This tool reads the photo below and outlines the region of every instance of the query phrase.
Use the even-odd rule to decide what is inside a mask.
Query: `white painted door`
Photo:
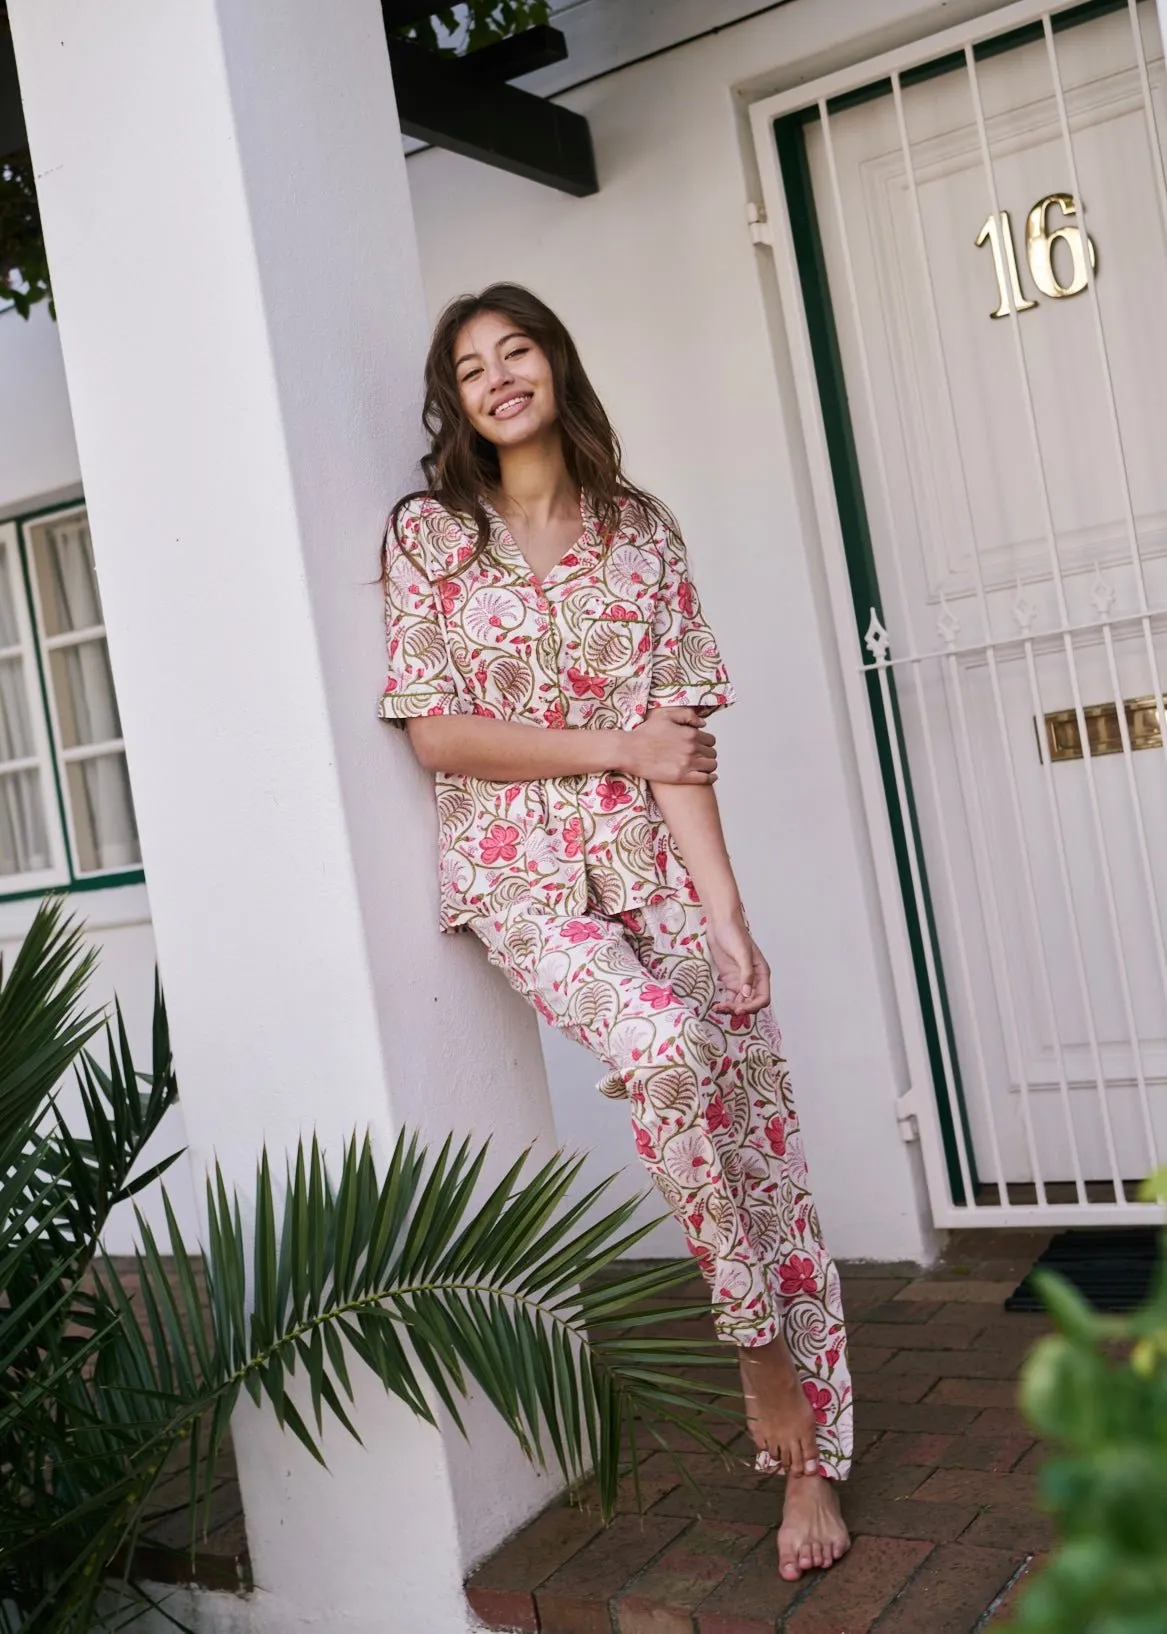
[[[904,876],[909,900],[935,926],[924,965],[925,1001],[950,1018],[935,1054],[952,1123],[947,1164],[930,1169],[938,1220],[948,1224],[975,1198],[979,1219],[1136,1217],[1137,1182],[1167,1156],[1167,750],[1162,703],[1167,666],[1167,90],[1153,3],[1008,11],[1030,30],[992,40],[991,23],[947,40],[944,63],[923,69],[924,51],[870,94],[824,96],[805,130],[806,154],[878,590],[866,653],[851,622],[847,663],[868,662],[903,761],[891,797],[918,838]],[[1087,753],[1061,759],[1051,751],[1051,730],[1062,745],[1086,738]],[[855,73],[852,93],[879,76]],[[849,540],[852,569],[863,540]]]

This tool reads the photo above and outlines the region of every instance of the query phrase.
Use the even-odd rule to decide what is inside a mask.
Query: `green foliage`
[[[1128,1319],[1098,1316],[1063,1279],[1041,1273],[1039,1289],[1059,1331],[1035,1345],[1022,1375],[1022,1407],[1038,1430],[1057,1450],[1042,1472],[1041,1493],[1062,1540],[1050,1563],[1021,1594],[1009,1634],[1163,1634],[1167,1627],[1167,1252],[1163,1253],[1148,1305]],[[1149,1183],[1145,1195],[1167,1202],[1167,1169]]]
[[[679,1424],[716,1451],[699,1418],[719,1409],[722,1381],[694,1382],[694,1364],[716,1365],[717,1346],[650,1336],[651,1324],[696,1312],[660,1303],[693,1272],[688,1262],[629,1272],[611,1264],[635,1251],[646,1231],[629,1229],[635,1202],[600,1212],[606,1181],[576,1203],[568,1201],[580,1164],[558,1153],[533,1171],[524,1155],[492,1186],[484,1183],[485,1147],[447,1141],[435,1158],[404,1133],[383,1165],[367,1140],[353,1138],[333,1170],[315,1143],[297,1148],[278,1180],[265,1152],[255,1175],[253,1229],[245,1231],[240,1204],[216,1169],[207,1185],[207,1237],[199,1258],[184,1242],[167,1202],[168,1242],[162,1246],[139,1215],[142,1248],[130,1277],[95,1252],[111,1208],[158,1178],[166,1163],[134,1179],[131,1171],[177,1094],[163,1002],[156,990],[152,1072],[137,1073],[119,1013],[108,1032],[105,1065],[85,1048],[101,1022],[81,1008],[90,961],[58,907],[42,908],[5,984],[0,970],[0,1623],[2,1634],[79,1634],[126,1626],[145,1606],[129,1570],[154,1490],[179,1451],[188,1458],[192,1547],[230,1415],[245,1390],[323,1462],[329,1418],[354,1437],[352,1373],[363,1365],[415,1414],[433,1425],[438,1402],[460,1428],[459,1403],[473,1383],[493,1403],[532,1460],[553,1464],[574,1484],[594,1468],[596,1499],[605,1517],[613,1512],[623,1459],[635,1459],[635,1425]],[[86,1127],[78,1135],[55,1114],[53,1087],[72,1063],[77,1071]]]
[[[25,147],[0,159],[0,299],[9,300],[20,315],[27,319],[34,305],[47,298],[50,313],[55,316],[30,151]]]
[[[465,3],[440,10],[421,22],[401,27],[396,33],[441,52],[467,53],[549,21],[550,11],[549,0],[470,0]]]

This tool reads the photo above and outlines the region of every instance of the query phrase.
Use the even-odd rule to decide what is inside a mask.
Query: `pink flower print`
[[[699,1209],[696,1209],[684,1217],[689,1228],[695,1235],[699,1234],[703,1226],[705,1217],[703,1211]]]
[[[385,691],[389,693],[395,692],[398,688],[398,681],[392,677],[389,677],[386,682]]]
[[[668,862],[668,849],[663,843],[656,852],[655,861],[659,873],[664,874],[666,870]]]
[[[674,996],[670,988],[649,984],[643,990],[643,996],[649,1003],[654,1010],[660,1010],[671,1006],[674,1002]]]
[[[634,1130],[635,1140],[638,1155],[645,1160],[656,1161],[657,1154],[650,1136],[644,1128],[636,1126]]]
[[[638,656],[642,656],[646,655],[651,651],[652,645],[652,639],[651,632],[646,631],[642,636],[636,650]]]
[[[607,620],[625,622],[636,621],[638,616],[635,609],[616,604],[603,612],[602,617]]]
[[[574,946],[589,941],[602,939],[604,932],[596,925],[584,920],[570,920],[562,928],[562,936]]]
[[[606,684],[603,677],[589,675],[573,666],[567,669],[567,677],[576,698],[588,698],[603,699]]]
[[[573,859],[582,853],[582,824],[579,816],[574,816],[568,820],[563,829],[564,854],[568,859]]]
[[[448,618],[454,611],[458,601],[463,593],[462,587],[456,580],[445,578],[438,581],[437,588],[443,614]]]
[[[627,785],[619,777],[607,777],[598,784],[596,792],[600,800],[601,808],[606,814],[630,802],[632,797]]]
[[[726,1021],[727,1030],[734,1032],[741,1032],[748,1031],[753,1023],[753,1015],[746,1013],[736,1013],[729,1016]]]
[[[688,1246],[690,1251],[698,1263],[700,1270],[707,1280],[712,1280],[715,1270],[715,1257],[712,1248],[702,1244],[689,1241]]]
[[[685,618],[692,618],[695,608],[695,593],[691,582],[683,577],[678,584],[676,593],[678,605]]]
[[[678,1132],[667,1144],[664,1154],[664,1161],[668,1173],[683,1185],[690,1186],[706,1183],[715,1184],[712,1148],[703,1130],[695,1128]]]
[[[719,1093],[715,1093],[709,1102],[706,1111],[706,1121],[709,1132],[714,1133],[721,1129],[729,1129],[731,1125],[731,1118]]]
[[[518,851],[519,829],[512,824],[494,822],[480,843],[480,849],[483,863],[493,865],[499,862],[512,862],[516,860]]]
[[[561,558],[558,565],[570,568],[577,566],[579,562],[579,557],[572,552],[570,552]]]
[[[785,1155],[786,1147],[786,1140],[783,1119],[776,1115],[769,1120],[765,1126],[765,1133],[771,1150],[774,1155],[780,1158]]]
[[[828,1412],[832,1399],[830,1391],[811,1380],[803,1380],[803,1387],[804,1392],[812,1408],[816,1422],[820,1424],[826,1424],[828,1417]]]
[[[560,703],[556,702],[547,707],[544,713],[544,720],[547,726],[552,729],[564,729],[566,724],[563,708]]]
[[[516,784],[507,788],[504,799],[508,805],[514,802],[519,796],[521,792],[521,785]]]
[[[543,1019],[550,1024],[555,1024],[557,1018],[551,1008],[539,994],[533,994],[531,1002]]]
[[[833,1370],[837,1365],[840,1358],[840,1352],[838,1348],[832,1347],[825,1352],[824,1359],[828,1368]]]
[[[779,1268],[780,1292],[783,1297],[791,1298],[801,1293],[812,1295],[818,1292],[818,1285],[814,1273],[814,1264],[810,1258],[795,1254]]]

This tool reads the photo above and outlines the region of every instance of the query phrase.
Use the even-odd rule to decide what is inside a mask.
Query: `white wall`
[[[81,493],[80,476],[57,326],[41,302],[26,322],[11,308],[0,313],[0,517],[17,515]],[[150,1060],[155,949],[145,885],[79,892],[69,898],[69,911],[85,922],[91,944],[99,948],[100,960],[88,998],[92,1007],[112,1006],[115,995],[121,1002],[136,1062],[145,1070]],[[0,957],[9,967],[37,907],[35,900],[0,900]],[[178,1163],[165,1181],[183,1228],[193,1236],[197,1228],[193,1186],[187,1164]],[[143,1169],[186,1144],[181,1108],[175,1108],[142,1158]],[[128,1205],[114,1213],[105,1242],[113,1253],[129,1252],[134,1243],[133,1207]],[[154,1186],[137,1201],[154,1229],[162,1230],[164,1219],[159,1190]]]
[[[75,493],[80,477],[57,329],[44,303],[39,304],[26,322],[12,307],[0,311],[0,518],[20,508],[33,509],[43,497],[67,488]]]
[[[940,7],[911,0],[869,0],[849,5],[794,2],[596,80],[559,99],[590,117],[601,183],[599,195],[579,201],[433,148],[411,156],[408,166],[430,306],[501,277],[530,285],[565,317],[625,443],[630,473],[672,504],[684,525],[706,605],[742,699],[721,721],[721,792],[727,831],[754,928],[773,963],[776,1010],[785,1033],[821,1210],[833,1250],[846,1257],[926,1258],[932,1247],[916,1154],[901,1142],[892,1102],[906,1086],[847,724],[787,360],[773,315],[772,271],[745,231],[746,203],[757,194],[740,86],[768,92],[993,7],[984,0]],[[596,1171],[626,1167],[625,1187],[643,1183],[630,1161],[626,1111],[590,1088],[599,1075],[579,1050],[552,1039],[546,1050],[559,1135],[591,1145]]]

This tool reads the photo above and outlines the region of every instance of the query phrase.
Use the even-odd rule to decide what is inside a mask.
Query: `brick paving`
[[[487,1628],[533,1634],[895,1634],[978,1634],[998,1627],[1017,1586],[1053,1544],[1049,1524],[1033,1503],[1041,1452],[1015,1405],[1017,1371],[1032,1342],[1047,1329],[1043,1317],[1007,1314],[1002,1303],[1048,1241],[1042,1233],[954,1232],[942,1262],[923,1273],[910,1266],[851,1265],[842,1267],[856,1391],[857,1458],[843,1504],[855,1541],[851,1552],[831,1570],[788,1585],[777,1576],[775,1538],[782,1502],[782,1482],[753,1474],[747,1439],[726,1427],[727,1460],[692,1450],[684,1461],[700,1490],[688,1486],[668,1452],[652,1451],[641,1466],[642,1516],[629,1490],[625,1509],[607,1530],[587,1508],[555,1507],[542,1515],[480,1567],[466,1584],[470,1605]]]
[[[843,1499],[855,1546],[836,1567],[789,1585],[777,1576],[774,1536],[781,1511],[782,1482],[752,1473],[748,1440],[725,1426],[726,1461],[684,1445],[684,1437],[670,1435],[699,1491],[685,1482],[672,1455],[649,1442],[639,1473],[643,1516],[627,1480],[621,1513],[608,1529],[590,1509],[560,1505],[545,1511],[477,1570],[467,1584],[468,1601],[486,1628],[525,1634],[914,1634],[978,1634],[997,1628],[1016,1587],[1053,1545],[1049,1525],[1032,1501],[1041,1452],[1015,1405],[1017,1370],[1031,1343],[1047,1327],[1041,1317],[1006,1314],[1002,1302],[1045,1245],[1046,1237],[1032,1232],[953,1233],[941,1265],[928,1268],[860,1264],[842,1267],[856,1391],[856,1464]],[[190,1554],[184,1475],[178,1468],[160,1487],[135,1561],[140,1574],[156,1582],[239,1590],[251,1581],[241,1501],[229,1444],[216,1472],[211,1522]]]

